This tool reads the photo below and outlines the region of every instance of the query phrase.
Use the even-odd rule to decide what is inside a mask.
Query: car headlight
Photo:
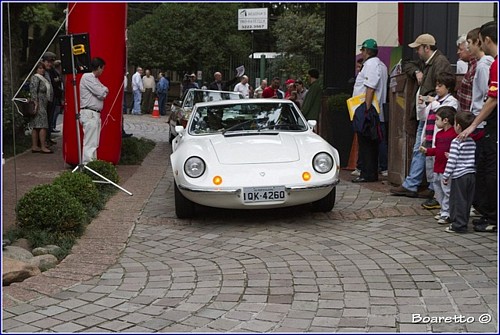
[[[197,178],[203,175],[206,166],[204,161],[199,157],[194,156],[187,159],[184,165],[184,170],[187,175],[192,178]]]
[[[323,152],[316,154],[313,159],[313,167],[316,172],[324,174],[325,173],[329,172],[333,167],[333,159],[330,154]]]

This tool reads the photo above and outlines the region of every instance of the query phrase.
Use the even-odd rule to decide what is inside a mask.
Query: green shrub
[[[114,165],[108,162],[100,160],[96,160],[89,162],[86,166],[104,177],[115,183],[119,183],[119,176],[116,169]],[[86,169],[82,169],[84,173],[92,178],[92,180],[97,181],[96,185],[101,197],[101,201],[109,197],[109,195],[114,193],[114,186],[108,183],[97,175]]]
[[[95,216],[98,210],[102,209],[102,203],[100,200],[99,191],[89,176],[81,172],[72,173],[71,171],[66,171],[53,180],[53,185],[59,185],[67,192],[76,198],[83,206],[86,210],[87,214],[91,217]]]
[[[82,233],[85,224],[87,220],[85,210],[78,200],[64,190],[61,186],[55,185],[39,185],[24,195],[18,202],[16,208],[16,216],[19,227],[25,231],[35,230],[41,230],[53,233],[68,233],[78,235]]]
[[[119,163],[121,165],[139,165],[154,147],[155,147],[156,143],[150,140],[142,138],[140,139],[133,137],[125,138],[122,141],[121,155]]]

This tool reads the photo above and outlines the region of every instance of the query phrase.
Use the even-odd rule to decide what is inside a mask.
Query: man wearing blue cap
[[[382,111],[382,105],[386,102],[387,90],[388,73],[386,65],[377,57],[378,53],[378,49],[377,42],[373,39],[366,39],[361,46],[361,52],[363,60],[363,66],[356,78],[353,91],[353,97],[365,93],[365,104],[367,112],[371,108],[374,101],[374,95],[377,98],[379,105],[377,110]],[[360,176],[351,181],[355,183],[368,182],[373,182],[378,180],[379,139],[371,139],[358,133],[359,153],[360,159],[362,163]],[[378,115],[383,123],[383,112]]]

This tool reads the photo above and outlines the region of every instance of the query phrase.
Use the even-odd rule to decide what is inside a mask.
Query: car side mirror
[[[181,135],[184,131],[184,126],[180,125],[176,125],[178,126],[175,126],[175,130],[177,134]]]
[[[307,120],[308,123],[310,127],[314,129],[316,127],[317,123],[317,121],[315,120]]]

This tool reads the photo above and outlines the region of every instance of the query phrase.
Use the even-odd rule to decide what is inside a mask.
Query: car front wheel
[[[174,180],[174,192],[175,208],[176,214],[179,219],[188,219],[193,217],[194,216],[195,204],[191,201],[182,195],[177,185]]]
[[[334,187],[325,197],[319,200],[312,203],[312,210],[315,212],[328,212],[332,210],[333,209],[336,198],[336,187]]]

